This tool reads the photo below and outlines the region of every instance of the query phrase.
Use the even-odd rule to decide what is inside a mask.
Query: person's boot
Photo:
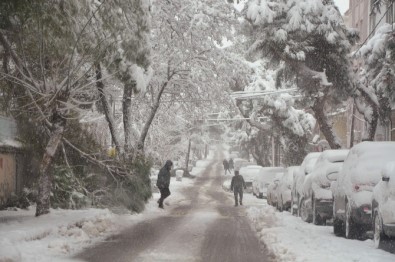
[[[235,202],[235,206],[238,206],[237,202],[236,204]]]
[[[243,205],[241,201],[240,200],[240,205]]]

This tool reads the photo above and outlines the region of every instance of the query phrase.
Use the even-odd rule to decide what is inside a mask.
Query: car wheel
[[[313,201],[313,224],[316,225],[322,225],[323,223],[323,222],[320,216],[317,212],[316,207],[316,199],[313,198],[312,203]]]
[[[292,194],[291,197],[291,204],[290,211],[292,215],[296,215],[296,211],[294,207],[294,200]]]
[[[301,217],[301,200],[300,202],[299,197],[298,195],[297,201],[297,205],[298,207],[297,212],[297,216],[300,217]]]
[[[336,213],[336,208],[334,198],[333,201],[333,231],[336,236],[344,236],[345,232],[344,231],[343,221],[337,218]]]
[[[279,208],[278,208],[280,212],[283,212],[283,199],[281,198],[279,202]]]
[[[302,219],[304,222],[308,222],[308,223],[312,222],[311,216],[308,212],[308,210],[306,206],[306,203],[304,199],[301,200],[300,209],[300,215]]]
[[[345,231],[345,237],[348,239],[353,239],[357,238],[359,234],[361,234],[358,230],[358,229],[353,220],[352,219],[351,211],[352,211],[351,205],[348,201],[346,204],[346,212]]]
[[[384,234],[382,225],[382,221],[381,217],[378,212],[375,212],[373,223],[373,236],[374,244],[376,248],[381,248],[386,239],[386,237]]]
[[[344,235],[344,231],[343,222],[339,219],[335,217],[333,219],[333,231],[336,236],[342,236]]]

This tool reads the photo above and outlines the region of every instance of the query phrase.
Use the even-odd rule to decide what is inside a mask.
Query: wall
[[[4,204],[9,196],[13,193],[16,193],[17,186],[16,165],[16,160],[14,155],[12,154],[0,153],[0,205]]]
[[[17,136],[17,127],[16,123],[13,119],[2,116],[0,116],[0,206],[3,205],[11,194],[18,194],[22,189],[24,180],[24,176],[25,172],[24,167],[25,161],[21,143],[16,140]]]

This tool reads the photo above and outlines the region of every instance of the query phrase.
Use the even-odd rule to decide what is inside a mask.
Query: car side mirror
[[[337,172],[333,172],[327,173],[327,174],[326,176],[329,181],[336,181],[338,176],[338,172],[336,171]]]
[[[395,172],[395,163],[394,161],[390,161],[392,162],[387,163],[385,167],[383,168],[381,172],[382,176],[382,181],[387,182],[389,182],[391,175],[393,175]]]

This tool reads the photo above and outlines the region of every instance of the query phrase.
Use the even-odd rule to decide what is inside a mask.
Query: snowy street
[[[171,204],[165,207],[165,211],[159,217],[141,222],[91,249],[85,251],[77,256],[77,258],[88,261],[195,261],[268,261],[265,254],[261,253],[259,242],[250,225],[243,207],[234,207],[230,194],[224,192],[221,187],[223,178],[220,160],[209,165],[197,179],[192,188],[183,188],[181,198],[170,197]]]
[[[375,249],[372,240],[349,240],[335,236],[331,226],[317,226],[303,222],[300,218],[292,216],[289,212],[278,212],[263,199],[258,199],[250,194],[244,194],[244,206],[234,207],[232,194],[223,190],[221,184],[231,176],[224,176],[221,161],[217,159],[201,161],[200,167],[196,168],[197,179],[184,179],[180,182],[173,180],[171,185],[172,195],[165,202],[165,210],[158,209],[156,202],[158,196],[156,192],[143,213],[134,215],[117,215],[106,210],[93,209],[77,211],[53,210],[49,217],[35,218],[28,211],[0,211],[1,250],[0,261],[242,261],[359,261],[363,262],[384,261],[394,261],[395,255],[382,250]]]

